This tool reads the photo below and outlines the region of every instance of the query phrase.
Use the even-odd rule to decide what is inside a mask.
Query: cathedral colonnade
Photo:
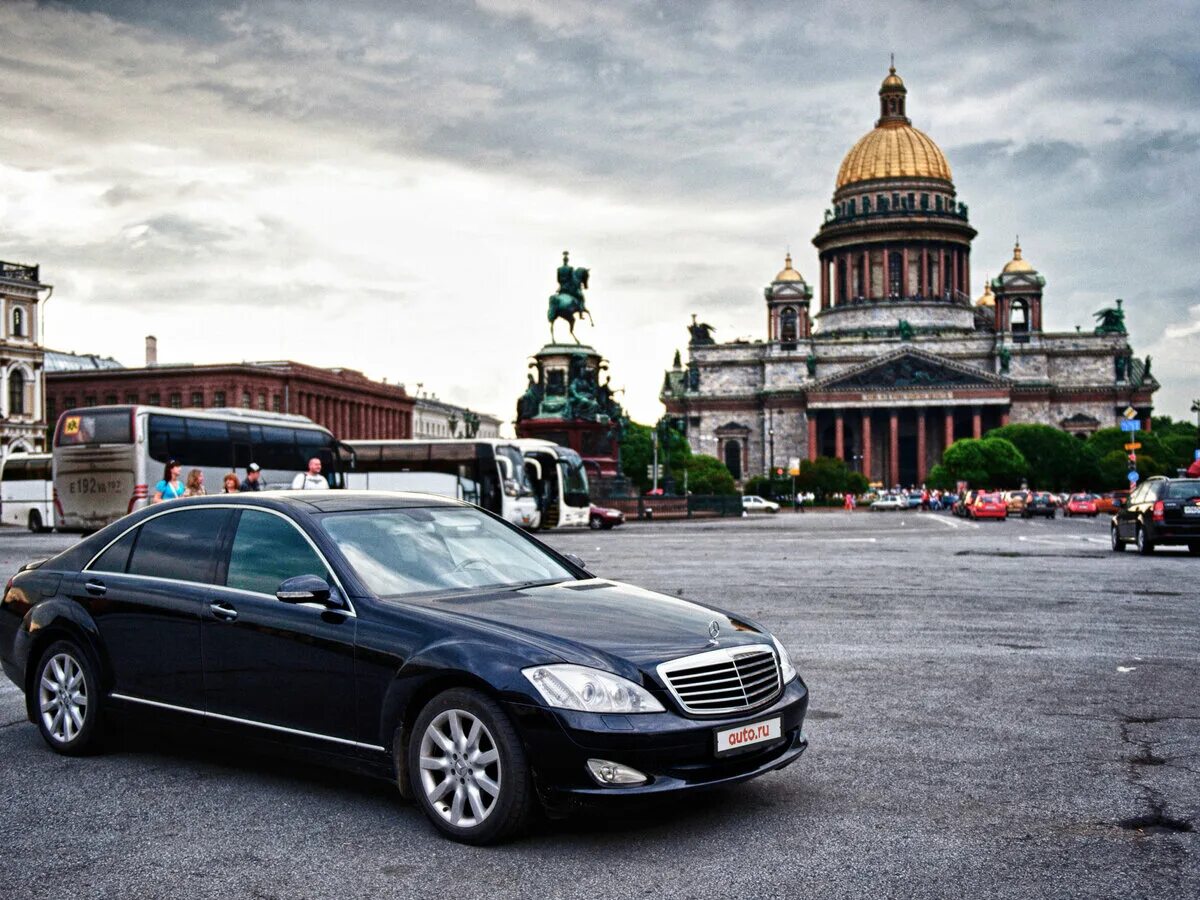
[[[981,437],[987,430],[1007,424],[1009,419],[1008,407],[994,404],[954,404],[946,405],[875,407],[811,408],[807,411],[808,458],[813,461],[819,456],[843,459],[852,471],[862,472],[871,483],[881,483],[887,487],[920,485],[926,481],[933,466],[939,462],[944,452],[956,439]]]

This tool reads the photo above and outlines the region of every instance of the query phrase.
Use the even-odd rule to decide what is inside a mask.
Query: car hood
[[[756,624],[710,607],[606,579],[591,579],[523,589],[424,599],[406,598],[405,602],[485,625],[493,625],[527,637],[530,641],[568,661],[593,665],[607,657],[622,660],[646,671],[659,662],[720,647],[770,642],[770,637]],[[710,626],[715,622],[719,631],[715,640],[710,637]]]

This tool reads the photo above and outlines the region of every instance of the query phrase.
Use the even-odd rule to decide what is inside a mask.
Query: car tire
[[[1125,552],[1125,544],[1119,536],[1118,530],[1116,526],[1110,526],[1110,532],[1111,548],[1113,552]]]
[[[63,755],[80,756],[99,749],[102,716],[97,668],[87,653],[73,640],[59,640],[50,644],[38,659],[28,701],[36,724],[43,739],[52,750]]]
[[[455,687],[436,696],[418,714],[406,747],[411,791],[429,820],[443,835],[464,844],[483,845],[495,843],[518,834],[525,826],[535,804],[532,779],[522,740],[508,716],[496,702],[477,690]]]
[[[1191,555],[1196,556],[1200,556],[1200,543],[1192,543],[1188,545],[1188,550]]]
[[[1147,535],[1144,527],[1139,524],[1136,530],[1136,536],[1135,540],[1138,551],[1143,555],[1149,555],[1154,552],[1155,546],[1153,542]]]
[[[603,527],[603,522],[599,516],[591,516],[589,519],[589,528],[593,530],[598,530]]]

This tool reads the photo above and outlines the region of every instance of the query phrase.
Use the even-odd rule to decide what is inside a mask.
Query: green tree
[[[652,442],[652,429],[648,426],[631,421],[624,430],[620,443],[621,462],[622,470],[627,478],[636,485],[640,493],[648,489],[651,484],[647,476],[647,468],[652,462],[653,455]]]
[[[800,468],[800,473],[797,479],[797,489],[801,491],[812,491],[820,500],[836,493],[845,493],[849,488],[851,473],[844,460],[821,456],[813,460],[802,460]]]
[[[1012,424],[989,430],[984,439],[1002,439],[1008,441],[1020,451],[1028,466],[1026,474],[1029,485],[1036,489],[1056,491],[1063,491],[1079,485],[1081,471],[1089,467],[1085,465],[1086,449],[1082,441],[1055,427],[1038,424]]]
[[[1018,448],[1005,438],[986,437],[979,439],[964,439],[957,441],[948,448],[943,455],[942,463],[931,473],[941,480],[953,483],[964,481],[974,488],[1014,488],[1019,486],[1027,471],[1028,464]]]
[[[870,488],[869,482],[866,476],[859,472],[852,471],[848,474],[846,487],[846,491],[852,494],[859,495],[866,493]]]
[[[689,456],[685,463],[687,475],[688,489],[693,495],[737,494],[735,482],[731,472],[724,463],[714,457],[700,454]],[[682,490],[682,472],[676,476],[678,489]]]

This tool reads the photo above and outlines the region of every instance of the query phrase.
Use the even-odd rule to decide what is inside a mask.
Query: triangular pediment
[[[946,359],[925,351],[906,348],[833,375],[814,384],[809,391],[925,389],[932,387],[960,387],[964,388],[1008,386],[1008,380],[972,366]]]

